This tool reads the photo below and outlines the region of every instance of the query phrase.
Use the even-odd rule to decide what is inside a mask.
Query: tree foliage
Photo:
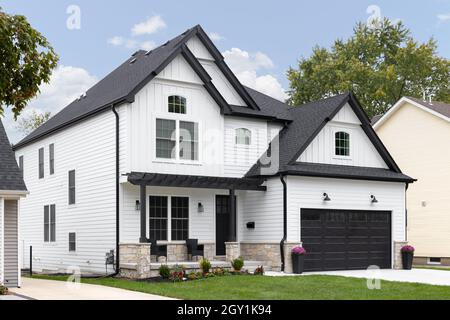
[[[1,59],[0,64],[0,116],[3,115],[5,106],[11,106],[15,119],[25,107],[28,101],[36,95],[39,91],[39,85],[44,82],[48,83],[52,71],[57,65],[58,57],[45,37],[32,27],[24,16],[18,15],[10,15],[4,12],[0,9],[0,55]]]
[[[36,111],[37,110],[33,110],[27,115],[23,115],[18,121],[16,127],[19,131],[25,135],[27,135],[33,131],[44,123],[51,117],[51,113],[49,112],[45,112],[41,113]]]
[[[422,97],[424,92],[428,95],[432,95],[434,100],[450,102],[450,60],[437,56],[437,44],[435,40],[431,39],[425,43],[420,43],[412,38],[409,30],[400,22],[394,24],[385,18],[374,27],[359,22],[354,29],[354,34],[347,40],[336,40],[330,49],[315,47],[310,58],[298,60],[298,69],[290,68],[287,73],[290,84],[289,98],[288,102],[292,105],[297,105],[321,99],[331,95],[338,94],[352,89],[370,117],[383,113],[399,99],[403,96],[409,96]]]

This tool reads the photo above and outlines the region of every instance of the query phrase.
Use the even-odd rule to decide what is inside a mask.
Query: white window
[[[235,130],[235,143],[237,144],[246,145],[250,145],[251,143],[251,132],[249,129],[243,128],[239,128]]]
[[[339,131],[335,133],[335,155],[338,156],[350,156],[350,136],[347,132],[341,131]]]
[[[183,160],[199,160],[199,136],[198,123],[194,122],[164,119],[156,119],[156,158]]]
[[[50,205],[48,205],[44,206],[44,242],[55,242],[56,240],[56,209],[54,204]]]
[[[181,96],[174,95],[168,97],[168,112],[173,113],[186,114],[186,98],[185,98]]]

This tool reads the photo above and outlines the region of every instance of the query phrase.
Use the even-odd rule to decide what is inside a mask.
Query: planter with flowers
[[[291,252],[293,265],[293,273],[297,274],[301,274],[304,270],[304,259],[306,252],[306,251],[303,247],[297,246],[293,248]]]
[[[415,249],[414,247],[409,245],[406,245],[401,248],[402,260],[403,269],[406,270],[411,270],[412,268],[414,253]]]

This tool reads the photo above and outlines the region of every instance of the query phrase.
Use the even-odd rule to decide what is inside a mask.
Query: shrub
[[[223,276],[225,272],[224,269],[225,268],[218,267],[213,269],[213,274],[217,276]]]
[[[8,294],[8,288],[2,285],[0,285],[0,295],[4,295]]]
[[[401,248],[401,252],[414,252],[415,250],[416,249],[412,246],[410,245],[406,245]]]
[[[238,272],[242,269],[244,265],[244,261],[242,257],[239,257],[231,261],[231,264],[234,270]]]
[[[169,278],[171,274],[170,269],[167,265],[164,264],[159,267],[159,274],[162,278],[167,279]]]
[[[202,258],[199,263],[200,268],[204,274],[209,273],[209,272],[211,268],[211,264],[209,260],[204,258]]]
[[[189,280],[194,280],[198,279],[197,273],[193,271],[189,273],[187,277]]]
[[[198,272],[196,272],[197,279],[201,279],[203,277],[203,273],[200,271]]]
[[[303,247],[297,246],[295,247],[291,250],[292,254],[299,255],[300,255],[306,254],[306,250]]]
[[[261,266],[259,266],[255,269],[254,274],[255,275],[264,275],[264,268],[261,264]]]
[[[179,281],[183,281],[183,279],[185,276],[185,267],[182,265],[175,265],[171,268],[170,273],[170,277],[168,278],[172,281],[176,282]]]

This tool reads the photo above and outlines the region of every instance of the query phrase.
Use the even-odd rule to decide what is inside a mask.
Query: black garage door
[[[301,236],[303,245],[307,252],[305,259],[305,271],[364,269],[371,265],[376,265],[382,268],[391,268],[391,213],[384,211],[367,211],[335,210],[301,209]]]

